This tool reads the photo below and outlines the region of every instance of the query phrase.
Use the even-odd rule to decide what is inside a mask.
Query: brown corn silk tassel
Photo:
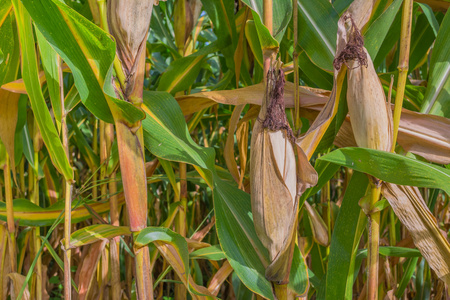
[[[269,69],[265,95],[260,112],[253,129],[251,143],[251,156],[250,175],[252,208],[254,223],[257,235],[269,253],[270,264],[266,269],[266,278],[278,284],[286,284],[288,281],[295,241],[295,236],[297,220],[298,196],[298,185],[303,190],[316,182],[297,184],[296,162],[293,144],[295,138],[286,118],[284,100],[284,75],[282,69]],[[306,164],[303,168],[309,172],[316,173],[303,153],[302,159],[306,158]]]

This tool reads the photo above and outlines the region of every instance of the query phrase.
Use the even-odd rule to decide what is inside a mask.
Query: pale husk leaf
[[[308,201],[305,201],[304,205],[308,214],[309,219],[313,234],[314,240],[321,245],[325,247],[329,246],[329,239],[327,226],[325,224],[323,220],[318,213],[315,208],[314,208],[310,205]]]
[[[262,243],[268,249],[271,262],[277,256],[284,246],[296,211],[294,207],[296,183],[295,166],[295,157],[292,146],[283,136],[278,135],[278,141],[276,136],[271,138],[268,129],[264,129],[260,123],[256,122],[252,133],[251,150],[251,159],[250,172],[251,188],[252,210],[256,232]],[[277,142],[285,145],[283,151],[272,150],[272,142]],[[294,180],[289,179],[290,187],[285,183],[282,174],[287,178],[293,177]],[[277,159],[286,163],[277,164]]]
[[[436,272],[437,276],[447,284],[450,284],[450,245],[446,238],[441,233],[436,220],[427,207],[417,187],[403,186],[397,185],[385,182],[382,187],[382,192],[390,204],[398,218],[411,234],[415,245],[419,250],[427,261],[431,268]]]
[[[240,115],[246,105],[239,105],[235,107],[229,122],[228,134],[225,146],[224,153],[224,158],[228,169],[233,177],[238,184],[240,180],[240,175],[235,158],[234,149],[234,133],[236,130],[237,125],[239,121]]]
[[[17,299],[21,289],[26,280],[25,276],[18,273],[11,273],[7,275],[9,278],[11,282],[12,287],[11,292],[11,298],[13,299]],[[31,299],[29,290],[27,285],[22,295],[22,300],[27,300]]]
[[[367,67],[363,66],[360,61],[353,60],[348,62],[349,67],[348,74],[348,83],[347,96],[348,108],[353,131],[357,145],[361,147],[387,151],[390,151],[393,137],[392,120],[392,114],[386,103],[385,94],[367,50],[363,48],[367,56]]]

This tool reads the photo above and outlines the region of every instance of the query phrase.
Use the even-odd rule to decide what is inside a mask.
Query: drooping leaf
[[[144,247],[151,243],[153,243],[173,268],[183,283],[188,289],[194,299],[214,299],[208,289],[195,283],[190,275],[189,268],[189,255],[187,242],[183,237],[167,228],[155,227],[147,227],[138,234],[135,240],[135,246],[140,247]]]
[[[21,43],[22,63],[22,76],[27,87],[27,91],[30,96],[31,105],[44,142],[49,151],[50,156],[54,165],[65,178],[69,181],[73,179],[73,173],[60,139],[52,120],[48,110],[39,84],[36,54],[34,44],[34,39],[32,30],[31,19],[27,11],[21,3],[16,0],[13,3],[19,30],[19,35]]]
[[[25,6],[39,30],[52,47],[69,66],[72,71],[77,89],[85,106],[97,117],[109,123],[113,122],[112,113],[116,114],[115,118],[125,120],[132,124],[144,117],[143,113],[129,102],[117,99],[111,79],[112,73],[112,65],[115,54],[115,43],[105,32],[78,13],[60,1],[45,0],[43,1],[24,1]],[[58,28],[58,34],[53,34],[55,28]]]
[[[117,236],[128,235],[132,234],[129,227],[123,226],[115,226],[107,224],[97,224],[95,225],[87,226],[80,229],[72,233],[70,237],[70,245],[74,248],[82,246],[91,244],[103,240],[108,240],[113,238]]]
[[[450,180],[450,170],[428,163],[413,159],[397,154],[382,151],[363,148],[341,148],[319,158],[319,160],[327,161],[359,171],[369,174],[381,180],[400,185],[407,185],[420,187],[439,188],[450,194],[450,186],[448,183]]]
[[[64,207],[64,201],[60,201],[51,206],[44,208],[40,207],[26,199],[15,199],[13,202],[14,214],[14,218],[20,226],[34,226],[39,227],[52,225],[57,218],[61,215],[61,212]],[[77,223],[92,217],[88,209],[82,205],[77,207],[77,201],[74,201],[72,211],[72,223]],[[99,214],[105,213],[109,211],[109,202],[94,202],[92,203],[85,203],[89,208]],[[6,221],[6,205],[4,202],[0,202],[0,220]],[[123,205],[124,201],[123,197],[119,199],[119,205]]]
[[[298,17],[298,43],[306,52],[311,61],[324,70],[332,71],[333,69],[332,63],[336,52],[336,43],[337,25],[339,17],[330,2],[325,0],[298,0],[298,7],[299,12]]]

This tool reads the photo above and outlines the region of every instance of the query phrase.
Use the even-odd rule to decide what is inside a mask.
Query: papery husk
[[[438,226],[435,218],[429,210],[420,193],[418,188],[414,187],[397,185],[385,182],[382,187],[382,192],[388,201],[401,222],[409,231],[413,239],[415,245],[419,250],[430,266],[441,280],[443,280],[446,284],[450,284],[450,245],[448,241],[442,234]]]
[[[385,94],[367,50],[363,48],[364,53],[367,55],[367,67],[362,65],[360,61],[354,60],[348,61],[348,83],[347,96],[348,108],[354,136],[357,144],[360,147],[386,151],[391,151],[393,136],[392,113],[386,101]]]
[[[296,197],[296,181],[295,158],[293,147],[281,131],[273,132],[263,128],[261,122],[256,122],[252,133],[250,175],[253,219],[257,235],[263,244],[268,250],[271,264],[266,270],[270,270],[276,260],[284,266],[278,268],[278,274],[270,274],[268,280],[283,282],[287,280],[285,274],[289,275],[290,259],[284,257],[290,245],[289,240],[292,236],[293,226],[296,216],[298,199]]]
[[[309,219],[314,239],[317,243],[325,247],[329,246],[329,239],[327,225],[326,227],[325,223],[316,210],[316,209],[311,206],[308,201],[305,201],[304,205],[308,214]]]
[[[271,117],[267,113],[270,109],[271,101],[276,101],[276,93],[280,88],[280,77],[274,80],[272,76],[268,76],[268,85],[262,107],[252,132],[250,172],[252,210],[254,223],[257,235],[269,252],[270,264],[266,269],[266,279],[281,284],[286,284],[288,281],[295,240],[298,200],[299,199],[294,148],[291,142],[293,138],[287,129],[272,130],[263,126]],[[278,120],[284,117],[279,115],[277,120],[288,126],[286,120]],[[278,112],[284,113],[284,101],[282,107]],[[306,187],[310,183],[302,183],[302,189]],[[308,171],[316,173],[312,167]],[[306,175],[306,178],[315,177]],[[310,165],[307,159],[306,164]],[[303,158],[307,157],[303,153]]]

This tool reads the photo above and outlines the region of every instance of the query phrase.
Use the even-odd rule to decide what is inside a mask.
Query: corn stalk
[[[139,108],[142,102],[143,84],[145,65],[145,48],[153,4],[153,0],[143,1],[122,1],[109,1],[107,8],[107,18],[109,30],[116,40],[117,44],[116,51],[117,55],[114,65],[118,79],[116,92],[134,105]],[[147,186],[145,172],[145,163],[143,143],[143,133],[140,121],[130,125],[118,115],[115,115],[115,121],[122,178],[131,232],[137,232],[147,227]],[[135,250],[136,283],[139,299],[153,298],[153,292],[149,254],[148,246]],[[121,77],[123,73],[127,79]]]

